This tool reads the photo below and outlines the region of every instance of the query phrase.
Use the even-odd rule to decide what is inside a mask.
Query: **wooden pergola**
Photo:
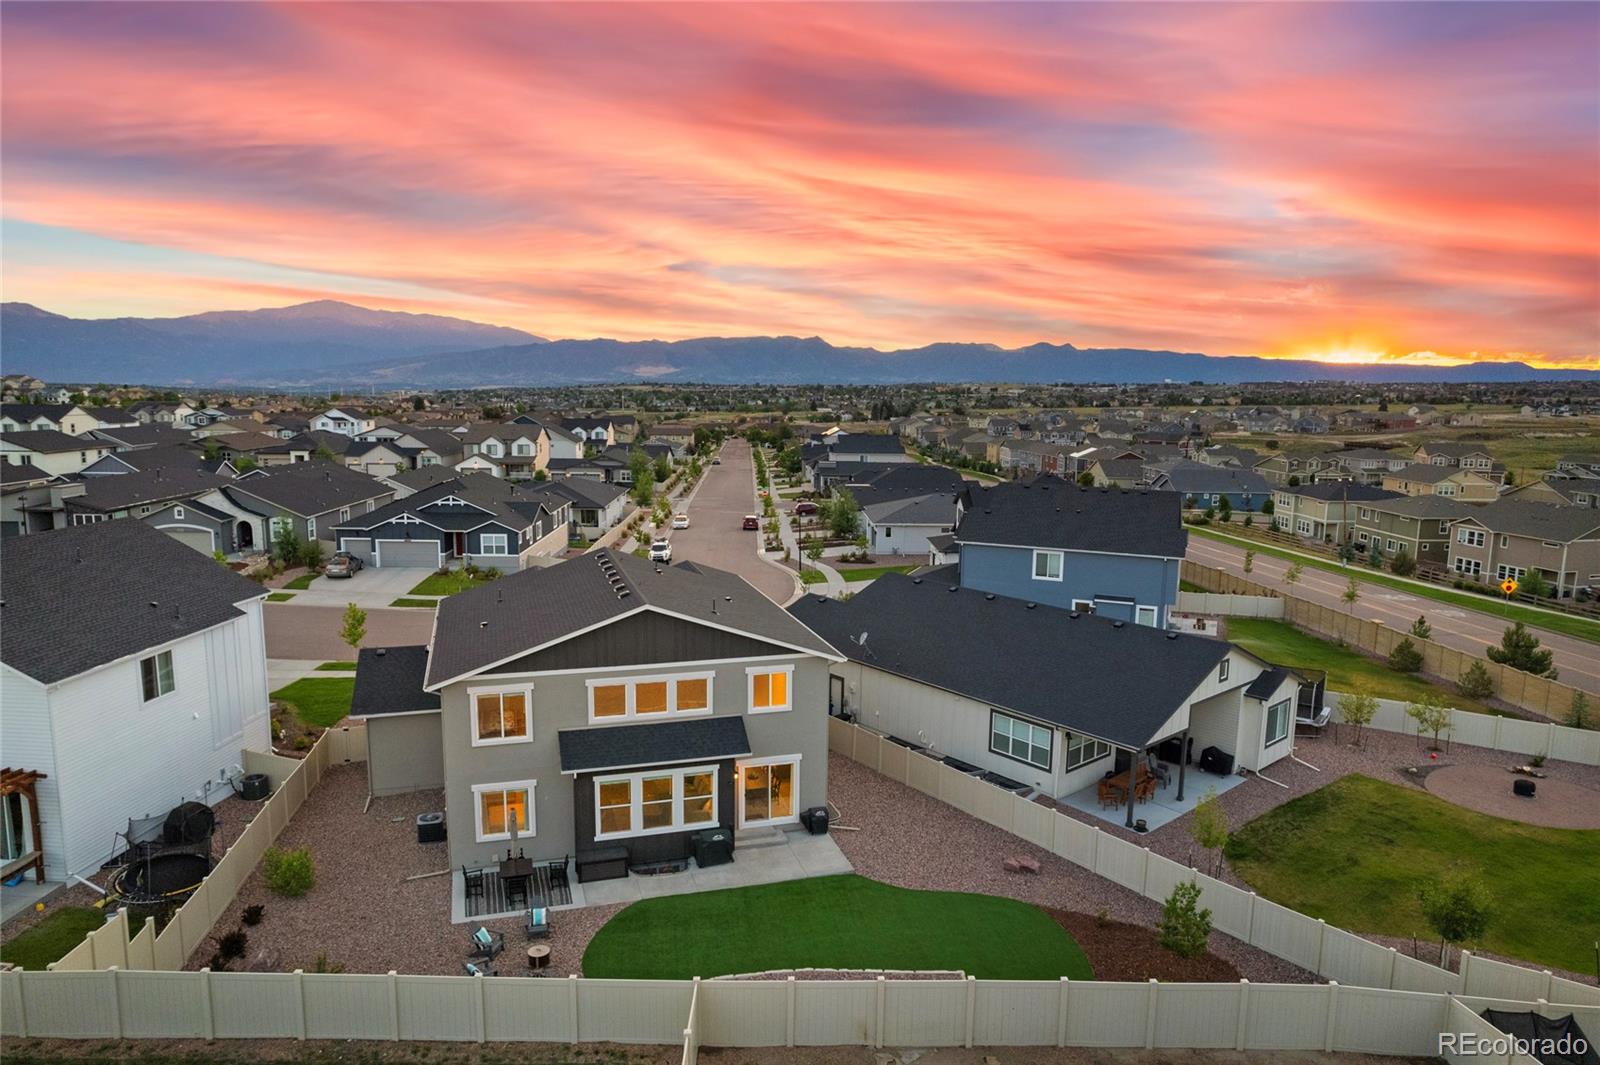
[[[46,774],[33,770],[6,768],[0,769],[0,799],[19,793],[27,799],[31,824],[31,848],[17,858],[4,864],[0,869],[0,878],[7,878],[32,867],[37,883],[45,880],[39,807],[36,791],[38,782],[46,778]]]

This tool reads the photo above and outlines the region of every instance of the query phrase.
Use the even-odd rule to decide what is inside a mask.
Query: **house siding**
[[[965,587],[1068,609],[1075,601],[1094,601],[1097,597],[1116,596],[1134,599],[1137,605],[1157,607],[1157,626],[1164,626],[1176,601],[1181,560],[1067,551],[1063,561],[1063,580],[1055,581],[1033,579],[1033,548],[963,544],[960,553],[960,584]],[[1125,611],[1104,608],[1102,612],[1134,621],[1136,615],[1131,606]]]
[[[64,823],[58,783],[54,734],[51,723],[49,693],[45,686],[7,666],[0,665],[0,704],[5,709],[0,724],[0,736],[3,740],[5,765],[15,768],[35,770],[47,775],[36,788],[42,839],[34,842],[44,853],[46,878],[53,881],[64,879],[66,872],[63,847]]]
[[[368,753],[369,791],[372,796],[384,796],[445,787],[445,782],[440,713],[432,712],[371,717],[366,722]]]

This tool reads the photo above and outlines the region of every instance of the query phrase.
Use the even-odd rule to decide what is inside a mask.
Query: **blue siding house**
[[[516,485],[486,474],[462,474],[418,491],[377,510],[339,524],[335,529],[339,550],[352,553],[372,566],[440,568],[457,559],[509,571],[524,569],[535,555],[555,555],[566,548],[571,505],[567,500],[531,498],[517,494]]]
[[[1029,482],[971,488],[954,538],[959,546],[958,582],[961,587],[1156,627],[1165,627],[1177,599],[1180,566],[1188,538],[1181,521],[1180,498],[1175,493],[1082,487],[1045,475]]]

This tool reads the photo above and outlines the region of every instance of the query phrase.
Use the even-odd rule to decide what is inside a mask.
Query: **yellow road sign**
[[[1504,595],[1509,596],[1515,593],[1519,586],[1517,580],[1510,578],[1506,578],[1499,586]]]

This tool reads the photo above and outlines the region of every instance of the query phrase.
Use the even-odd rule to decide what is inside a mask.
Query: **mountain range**
[[[1600,371],[1536,369],[1520,362],[1482,362],[1459,366],[1357,365],[1135,349],[1100,349],[1042,342],[1011,349],[980,343],[942,343],[891,351],[833,345],[819,337],[766,336],[680,340],[545,339],[521,330],[442,316],[370,309],[324,299],[283,308],[214,312],[171,318],[76,319],[15,302],[0,304],[0,361],[8,373],[24,372],[54,382],[276,387],[285,389],[540,386],[620,382],[777,383],[1015,382],[1148,383],[1171,381],[1229,384],[1256,381],[1467,382],[1600,379]]]

